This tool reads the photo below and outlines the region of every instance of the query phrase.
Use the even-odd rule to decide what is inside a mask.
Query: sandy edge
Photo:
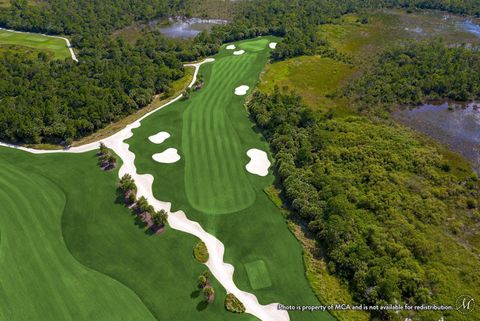
[[[36,154],[61,153],[82,153],[98,149],[100,141],[113,150],[122,160],[123,164],[119,171],[119,178],[128,172],[136,182],[138,190],[137,197],[144,196],[156,210],[163,209],[169,213],[168,222],[172,228],[178,230],[194,235],[200,239],[206,244],[209,254],[209,259],[206,264],[211,272],[228,293],[232,293],[244,304],[247,313],[251,314],[263,321],[289,321],[290,319],[287,311],[277,309],[278,303],[274,303],[267,305],[261,305],[255,295],[240,290],[235,284],[233,280],[234,266],[223,261],[225,249],[223,243],[213,236],[205,231],[197,222],[189,220],[183,211],[178,211],[174,213],[170,212],[171,206],[171,202],[163,202],[156,199],[153,194],[152,189],[154,179],[152,175],[148,174],[138,174],[134,161],[136,155],[129,150],[129,145],[124,141],[133,136],[132,130],[141,126],[141,121],[150,115],[180,99],[183,95],[181,94],[165,104],[146,114],[120,131],[109,137],[95,142],[63,150],[39,150],[2,143],[0,141],[0,146],[17,149]],[[195,67],[194,75],[189,87],[192,87],[196,80],[200,66],[204,63],[213,62],[214,58],[208,58],[199,63],[184,65]]]
[[[70,42],[67,38],[59,36],[54,36],[45,34],[28,32],[17,31],[15,30],[3,28],[0,27],[0,30],[3,30],[15,33],[29,34],[46,36],[47,37],[61,39],[65,41],[70,52],[72,60],[73,60],[76,62],[78,62],[78,60],[73,50],[73,48]]]

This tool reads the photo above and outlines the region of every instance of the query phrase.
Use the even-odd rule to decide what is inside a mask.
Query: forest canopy
[[[476,71],[480,70],[480,51],[476,48],[461,46],[450,48],[438,40],[426,42],[411,43],[388,50],[380,56],[376,65],[347,87],[346,93],[360,110],[371,110],[379,107],[386,109],[398,105],[415,105],[437,99],[450,99],[458,101],[470,101],[480,98],[480,74]]]
[[[373,122],[364,117],[352,116],[345,118],[317,117],[294,94],[282,94],[277,90],[271,96],[256,92],[248,104],[248,110],[270,144],[275,158],[275,169],[289,208],[308,224],[308,228],[315,236],[327,255],[329,270],[349,284],[355,299],[365,304],[382,305],[396,301],[420,305],[437,301],[440,293],[451,295],[451,287],[468,288],[472,290],[468,284],[455,278],[458,268],[476,279],[480,279],[476,255],[465,250],[468,264],[457,266],[452,262],[442,261],[449,257],[448,251],[456,247],[452,236],[459,232],[452,226],[444,225],[448,221],[461,221],[472,215],[480,219],[476,204],[478,196],[478,181],[476,176],[457,175],[454,171],[454,165],[437,150],[416,138],[413,133],[395,126]],[[372,313],[383,320],[393,319],[394,313],[379,311]],[[439,271],[439,266],[455,266]],[[450,279],[448,283],[440,280]]]
[[[68,143],[91,133],[147,105],[159,93],[170,93],[171,82],[183,76],[182,61],[191,61],[216,53],[220,45],[224,42],[270,34],[284,37],[272,55],[272,59],[279,60],[301,55],[319,54],[337,59],[344,59],[326,41],[318,37],[317,28],[319,24],[330,22],[344,14],[386,7],[431,8],[475,15],[479,13],[474,0],[455,1],[355,0],[340,1],[330,0],[302,0],[242,1],[235,3],[234,18],[228,25],[215,27],[211,33],[203,32],[192,41],[181,41],[167,40],[157,32],[149,32],[141,36],[135,45],[130,45],[121,40],[112,40],[110,36],[114,31],[134,23],[186,14],[189,0],[119,1],[65,0],[54,0],[37,3],[25,0],[11,0],[11,6],[0,8],[0,26],[20,30],[68,35],[71,39],[80,61],[77,65],[70,61],[50,61],[43,55],[34,56],[19,52],[15,55],[0,55],[0,103],[1,125],[0,140],[18,143]],[[405,91],[412,101],[416,96]],[[459,88],[454,95],[463,95]],[[380,89],[388,93],[387,87]]]

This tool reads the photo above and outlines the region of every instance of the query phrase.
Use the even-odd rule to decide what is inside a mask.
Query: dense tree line
[[[184,75],[182,61],[197,59],[217,52],[221,41],[215,41],[205,33],[192,42],[184,43],[164,38],[159,32],[148,32],[133,46],[120,39],[112,39],[109,35],[112,31],[130,24],[138,20],[146,20],[178,14],[183,6],[183,1],[168,0],[144,1],[49,1],[35,6],[23,0],[14,0],[9,8],[0,8],[0,26],[21,30],[71,35],[72,40],[80,62],[51,60],[43,53],[36,55],[22,53],[21,49],[14,55],[11,50],[0,53],[0,140],[18,143],[61,143],[68,144],[101,128],[149,104],[156,94],[171,94],[170,84]]]
[[[275,169],[288,204],[293,211],[308,223],[308,229],[316,235],[319,242],[324,247],[330,271],[348,282],[354,296],[359,302],[382,305],[397,301],[418,304],[432,302],[436,287],[443,286],[433,266],[438,263],[437,252],[448,251],[429,239],[428,226],[442,226],[453,213],[457,213],[459,219],[468,213],[475,213],[477,220],[480,216],[475,208],[478,191],[478,180],[474,175],[466,179],[452,173],[450,164],[435,149],[421,142],[410,133],[389,125],[375,123],[363,117],[350,117],[343,119],[333,119],[329,116],[315,116],[296,95],[282,94],[277,91],[270,96],[256,92],[247,105],[252,117],[270,144],[275,158]],[[379,311],[373,313],[385,320],[396,315]]]
[[[284,37],[271,57],[276,60],[302,55],[318,54],[344,60],[327,42],[317,36],[317,25],[331,21],[346,13],[389,6],[429,7],[475,14],[472,4],[474,0],[452,1],[349,0],[345,1],[323,0],[302,0],[242,1],[235,5],[235,15],[231,24],[216,27],[210,33],[204,32],[193,40],[185,42],[166,40],[158,32],[150,32],[142,36],[135,46],[131,46],[120,40],[113,40],[108,36],[113,31],[136,22],[184,14],[190,0],[116,1],[78,0],[52,0],[34,4],[26,0],[12,0],[10,7],[0,9],[0,26],[20,30],[69,35],[81,61],[77,65],[71,61],[49,61],[43,53],[33,58],[31,54],[0,55],[0,140],[21,143],[69,143],[73,140],[85,136],[134,111],[147,105],[157,93],[170,93],[170,83],[183,75],[182,61],[189,61],[216,53],[223,42],[271,34]]]
[[[37,32],[43,32],[55,34],[80,35],[84,36],[106,34],[140,20],[149,20],[177,14],[185,6],[185,0],[151,0],[147,1],[141,0],[54,0],[42,1],[39,5],[27,0],[11,0],[11,7],[0,10],[0,25],[17,30],[23,30]]]
[[[182,77],[184,72],[181,62],[168,44],[157,41],[155,49],[147,45],[133,47],[120,40],[103,39],[98,40],[83,48],[79,64],[69,59],[63,61],[43,59],[44,55],[37,59],[29,57],[20,52],[16,54],[0,54],[0,139],[13,142],[36,143],[48,142],[52,143],[69,142],[74,139],[87,135],[122,117],[149,104],[154,95],[168,91],[171,81]]]
[[[266,1],[259,0],[255,1],[241,1],[236,8],[234,23],[217,29],[226,33],[219,38],[226,41],[246,38],[254,36],[269,34],[276,35],[284,38],[272,55],[272,59],[279,60],[302,55],[320,54],[329,57],[335,58],[336,53],[324,39],[318,38],[318,25],[332,22],[343,15],[348,13],[369,11],[373,9],[399,7],[413,9],[436,9],[454,13],[474,15],[480,15],[480,5],[478,0],[458,0],[454,1],[438,0],[346,0],[342,1],[332,0],[272,0]]]
[[[460,101],[470,101],[480,98],[480,74],[476,71],[480,70],[480,53],[477,49],[464,46],[450,48],[438,41],[424,43],[412,43],[386,51],[380,57],[377,64],[361,77],[348,86],[346,92],[358,106],[361,110],[366,109],[372,109],[379,106],[388,107],[400,104],[409,105],[414,105],[435,99],[450,99]]]

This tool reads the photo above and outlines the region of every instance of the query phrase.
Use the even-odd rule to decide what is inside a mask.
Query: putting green
[[[259,38],[245,42],[242,42],[237,45],[238,49],[242,49],[248,52],[256,52],[265,50],[266,46],[270,43],[269,39],[265,38]]]
[[[212,278],[217,297],[214,303],[207,306],[197,287],[197,277],[207,269],[193,258],[192,250],[197,241],[196,237],[167,228],[165,233],[155,236],[149,235],[135,220],[129,209],[123,206],[120,197],[115,191],[115,185],[118,180],[116,171],[104,172],[98,168],[95,153],[33,155],[21,151],[0,147],[0,253],[0,320],[19,321],[30,320],[43,321],[72,320],[106,321],[169,320],[196,321],[200,319],[207,321],[249,321],[258,320],[250,315],[233,315],[224,310],[223,299],[227,292]]]
[[[150,174],[154,176],[153,191],[157,199],[172,202],[172,210],[184,210],[189,218],[199,222],[205,230],[219,238],[225,244],[225,260],[235,267],[234,280],[240,289],[255,294],[262,305],[276,302],[288,305],[320,305],[306,279],[301,246],[289,230],[279,210],[268,198],[262,189],[273,183],[273,175],[262,177],[248,173],[244,167],[250,160],[246,153],[252,147],[268,152],[268,145],[255,130],[243,105],[247,96],[238,96],[234,94],[236,86],[247,85],[253,90],[270,53],[268,43],[279,40],[273,37],[264,37],[233,43],[247,52],[235,57],[232,50],[226,50],[225,45],[215,57],[215,61],[202,65],[200,71],[205,81],[203,88],[193,93],[189,100],[176,102],[144,119],[140,127],[133,130],[133,135],[127,142],[135,156],[135,164],[140,174]],[[182,158],[174,164],[160,164],[152,160],[151,156],[168,148],[177,148]],[[291,321],[325,321],[335,320],[330,314],[318,311],[313,313],[290,312]],[[147,139],[160,131],[165,131],[171,134],[170,138],[158,146]]]
[[[44,177],[0,161],[2,172],[0,176],[0,227],[1,231],[0,250],[0,320],[156,320],[133,291],[113,279],[87,268],[78,263],[68,251],[63,240],[61,228],[61,219],[66,202],[65,194],[54,184]]]
[[[15,45],[28,47],[40,50],[44,50],[48,52],[52,53],[54,58],[59,59],[71,58],[71,55],[66,43],[65,40],[57,38],[49,37],[43,35],[30,33],[21,33],[13,32],[5,30],[0,30],[0,45]]]
[[[244,265],[251,287],[255,290],[267,288],[273,285],[272,284],[265,262],[262,260],[257,260]]]

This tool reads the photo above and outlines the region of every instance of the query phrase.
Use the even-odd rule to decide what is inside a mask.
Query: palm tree
[[[213,303],[215,295],[215,291],[213,287],[209,286],[205,286],[202,291],[205,297],[205,298],[209,304]]]
[[[142,196],[138,199],[137,203],[137,207],[139,212],[141,213],[146,212],[149,206],[147,199],[143,196]]]
[[[207,269],[205,272],[204,270],[203,276],[208,280],[210,277],[210,273]]]
[[[162,210],[155,212],[152,216],[153,222],[156,226],[161,227],[165,226],[167,222],[168,217],[168,213],[162,209]]]
[[[119,188],[125,193],[125,197],[128,197],[128,194],[136,194],[137,190],[137,186],[136,186],[135,182],[129,174],[125,174],[121,179],[119,182]]]
[[[113,168],[116,167],[117,163],[117,160],[115,156],[111,155],[109,155],[107,159],[108,165],[109,168]]]
[[[200,275],[198,278],[198,284],[199,288],[203,288],[202,289],[207,285],[208,281],[208,280],[204,275]]]
[[[99,151],[97,155],[102,156],[100,155],[104,155],[109,152],[108,151],[108,150],[106,146],[103,142],[100,142]]]
[[[136,193],[133,191],[129,191],[129,192],[125,199],[125,203],[129,205],[134,204],[136,201]]]

